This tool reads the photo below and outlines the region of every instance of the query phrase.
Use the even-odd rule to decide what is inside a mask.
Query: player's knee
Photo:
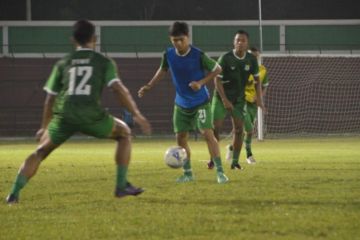
[[[123,129],[125,136],[125,137],[130,138],[132,133],[132,131],[128,125],[125,125],[124,127],[124,131]]]
[[[233,129],[234,133],[234,134],[238,135],[243,133],[243,130],[241,126],[237,126]]]
[[[187,139],[187,133],[177,133],[176,136],[177,139],[180,140]]]
[[[254,132],[253,128],[252,130],[250,130],[245,132],[246,136],[252,136],[252,135]]]
[[[214,134],[212,130],[206,130],[202,132],[202,134],[204,138],[207,142],[209,141],[213,141],[215,138]]]
[[[207,134],[203,134],[203,136],[206,142],[209,142],[211,139],[211,137]]]
[[[122,134],[118,135],[114,138],[116,141],[129,141],[130,143],[131,139],[131,131],[127,132],[122,132]]]
[[[34,154],[36,155],[37,159],[39,159],[41,161],[45,159],[50,153],[50,151],[45,149],[46,148],[40,147],[38,148],[37,148]]]
[[[131,139],[131,134],[132,134],[131,130],[128,126],[128,125],[122,122],[117,122],[116,128],[114,136],[115,140],[118,141],[124,139],[132,140]]]
[[[214,127],[214,131],[213,129],[215,135],[218,135],[220,132],[220,128],[218,127]]]

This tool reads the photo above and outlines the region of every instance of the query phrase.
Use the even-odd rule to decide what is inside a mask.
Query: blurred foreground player
[[[117,141],[115,160],[117,165],[117,175],[115,193],[115,197],[123,197],[129,195],[137,195],[143,192],[143,189],[135,187],[127,181],[127,171],[130,160],[131,146],[131,132],[128,126],[122,121],[108,114],[100,105],[100,98],[103,87],[108,86],[113,90],[119,103],[127,109],[133,116],[135,121],[146,135],[151,133],[150,125],[138,109],[128,90],[119,79],[115,63],[110,59],[94,51],[96,42],[95,27],[90,21],[80,20],[75,23],[73,30],[73,40],[77,49],[57,62],[53,68],[52,72],[44,88],[47,94],[44,106],[42,125],[36,136],[39,141],[38,147],[25,161],[20,168],[12,189],[6,200],[9,204],[18,203],[20,191],[36,173],[41,163],[47,156],[75,133],[79,132],[99,138],[110,138]]]

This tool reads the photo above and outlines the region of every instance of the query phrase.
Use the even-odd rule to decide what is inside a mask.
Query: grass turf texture
[[[38,173],[23,190],[20,197],[20,205],[7,206],[4,201],[0,205],[0,239],[338,239],[357,239],[360,235],[360,138],[306,138],[302,139],[270,140],[253,143],[253,151],[258,161],[257,165],[247,165],[244,160],[244,150],[241,155],[241,164],[246,167],[244,171],[230,171],[228,164],[224,163],[226,173],[230,179],[229,184],[221,185],[216,183],[215,172],[206,169],[207,151],[204,141],[195,142],[191,140],[193,170],[196,178],[195,182],[183,184],[174,183],[176,178],[182,171],[168,168],[163,161],[163,155],[166,148],[174,144],[174,140],[134,140],[132,163],[130,167],[129,179],[134,185],[144,187],[147,191],[138,197],[129,197],[122,199],[114,199],[113,194],[115,179],[115,170],[113,158],[115,143],[108,141],[70,141],[55,151],[42,165]],[[4,142],[0,143],[0,195],[4,200],[14,180],[18,168],[25,158],[35,147],[35,143],[25,142]],[[228,142],[222,140],[221,145],[223,157],[225,146]]]

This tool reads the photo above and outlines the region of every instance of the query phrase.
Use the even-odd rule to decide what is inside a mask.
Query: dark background
[[[94,20],[176,20],[180,19],[187,20],[249,20],[258,18],[258,0],[188,0],[108,0],[64,0],[60,1],[40,0],[32,0],[32,20],[75,20],[80,18],[84,18]],[[360,19],[360,0],[262,0],[264,20],[299,19]],[[0,20],[26,20],[26,0],[0,0]]]

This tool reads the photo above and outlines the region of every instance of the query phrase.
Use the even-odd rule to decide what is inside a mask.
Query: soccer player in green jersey
[[[216,166],[218,183],[224,183],[229,180],[224,174],[221,162],[219,146],[213,132],[211,118],[211,110],[209,93],[205,85],[209,81],[221,72],[221,67],[213,60],[201,51],[189,43],[189,29],[187,24],[183,22],[175,22],[170,28],[169,33],[171,41],[174,47],[167,49],[164,54],[159,68],[149,83],[141,88],[138,93],[140,98],[155,85],[159,81],[164,77],[169,69],[172,76],[172,80],[176,90],[175,105],[173,115],[173,121],[174,131],[176,134],[177,144],[186,150],[188,158],[184,166],[184,174],[178,178],[177,182],[187,182],[193,180],[190,157],[190,149],[188,145],[188,133],[196,127],[199,128],[207,143],[209,152]]]
[[[45,102],[41,128],[36,135],[39,141],[37,149],[28,156],[20,168],[12,189],[6,200],[10,204],[19,202],[19,192],[36,173],[42,161],[54,150],[75,133],[79,132],[99,138],[110,138],[117,141],[116,152],[117,176],[115,192],[115,197],[122,197],[130,195],[137,195],[143,192],[143,189],[135,187],[127,181],[127,171],[130,160],[131,146],[131,132],[128,126],[122,121],[108,114],[100,105],[101,90],[106,86],[110,87],[115,93],[120,104],[133,114],[134,120],[141,128],[144,133],[149,134],[151,130],[150,125],[140,112],[137,107],[128,90],[119,79],[115,63],[110,59],[94,51],[96,42],[95,27],[90,21],[80,20],[75,23],[73,30],[73,39],[77,49],[57,62],[53,68],[52,72],[44,88],[47,93]]]
[[[245,91],[246,107],[246,112],[244,124],[245,136],[244,140],[246,152],[246,159],[248,164],[255,164],[256,162],[251,149],[252,136],[257,115],[257,108],[256,99],[257,101],[255,86],[254,79],[251,75],[248,82],[246,85]],[[256,48],[251,48],[251,53],[258,59],[259,65],[259,79],[261,84],[262,92],[262,97],[264,97],[269,83],[268,75],[265,66],[260,64],[260,51]]]
[[[245,115],[245,87],[250,75],[254,76],[256,86],[256,92],[260,94],[261,90],[258,83],[259,79],[259,71],[256,57],[248,52],[248,43],[249,37],[248,33],[242,30],[240,30],[235,33],[233,44],[235,48],[221,56],[218,61],[223,70],[222,74],[218,75],[215,80],[216,84],[216,87],[212,102],[212,117],[215,131],[215,135],[218,139],[223,122],[227,114],[229,113],[231,117],[233,129],[233,138],[232,145],[233,151],[231,169],[241,169],[239,162],[239,157],[242,145],[243,127],[243,123]],[[262,102],[261,93],[256,103],[262,108],[264,107]],[[209,169],[213,169],[213,160],[207,163]]]

